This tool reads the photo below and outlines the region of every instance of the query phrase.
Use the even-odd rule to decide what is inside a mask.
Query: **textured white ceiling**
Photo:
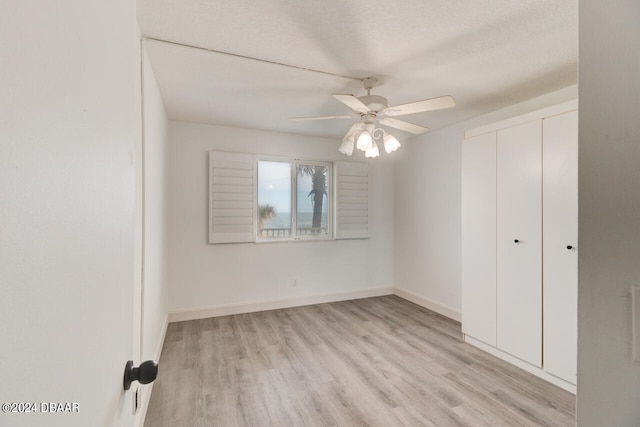
[[[288,116],[343,115],[348,109],[331,97],[331,93],[365,94],[360,81],[331,74],[363,78],[374,75],[381,82],[371,93],[386,96],[392,105],[450,94],[457,100],[457,108],[402,116],[404,120],[435,129],[577,83],[577,0],[486,0],[482,1],[456,0],[322,0],[138,0],[139,23],[143,36],[234,54],[230,55],[150,40],[145,45],[170,119],[341,138],[351,121],[289,122]],[[332,73],[326,74],[278,65],[273,62]],[[395,130],[401,140],[412,136]]]

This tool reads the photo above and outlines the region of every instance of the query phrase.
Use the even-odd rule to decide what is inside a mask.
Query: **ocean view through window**
[[[257,197],[257,240],[261,241],[282,240],[290,240],[331,238],[331,211],[332,171],[331,164],[326,162],[295,161],[281,160],[258,160]]]

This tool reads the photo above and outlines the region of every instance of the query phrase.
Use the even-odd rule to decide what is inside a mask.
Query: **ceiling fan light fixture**
[[[349,136],[344,138],[342,143],[339,148],[339,152],[348,156],[351,156],[353,152],[355,143],[353,136]]]
[[[399,147],[400,149],[401,145],[397,139],[392,135],[387,133],[384,137],[383,139],[384,143],[384,146],[386,153],[390,153],[396,151]]]
[[[357,139],[357,147],[359,150],[366,151],[371,148],[374,144],[372,136],[367,130],[363,130],[360,134]]]
[[[365,157],[368,158],[374,158],[379,156],[379,150],[377,144],[372,140],[371,146],[365,151]]]
[[[353,124],[345,136],[338,151],[351,157],[354,147],[365,152],[365,157],[370,158],[379,156],[378,142],[383,144],[386,153],[392,153],[402,146],[398,139],[376,125],[381,125],[418,135],[427,132],[428,128],[401,120],[396,119],[393,117],[454,107],[456,103],[452,96],[448,95],[392,106],[388,106],[388,99],[379,95],[371,95],[370,91],[379,82],[376,78],[368,77],[361,80],[367,95],[357,97],[352,94],[333,93],[332,96],[351,110],[351,116],[290,117],[290,120],[307,120],[344,119],[360,115],[360,120]]]

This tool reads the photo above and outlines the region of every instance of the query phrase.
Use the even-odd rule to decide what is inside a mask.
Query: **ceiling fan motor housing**
[[[384,109],[388,106],[388,102],[386,98],[378,95],[366,95],[364,96],[358,97],[358,101],[359,100],[369,108],[369,111],[378,112]]]

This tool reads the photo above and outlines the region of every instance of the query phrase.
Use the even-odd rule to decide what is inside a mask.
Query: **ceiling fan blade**
[[[357,98],[353,95],[349,94],[331,94],[334,98],[346,105],[353,110],[359,113],[369,113],[369,107],[363,103]]]
[[[378,115],[392,116],[397,116],[429,111],[450,108],[456,105],[455,100],[449,95],[428,99],[400,105],[388,107],[381,111],[380,111]]]
[[[378,120],[380,124],[415,134],[421,134],[426,132],[429,130],[428,128],[410,123],[396,119],[390,118],[379,118]]]
[[[337,119],[353,119],[353,116],[343,115],[339,116],[327,116],[305,117],[290,117],[289,120],[292,121],[303,121],[316,120]]]

